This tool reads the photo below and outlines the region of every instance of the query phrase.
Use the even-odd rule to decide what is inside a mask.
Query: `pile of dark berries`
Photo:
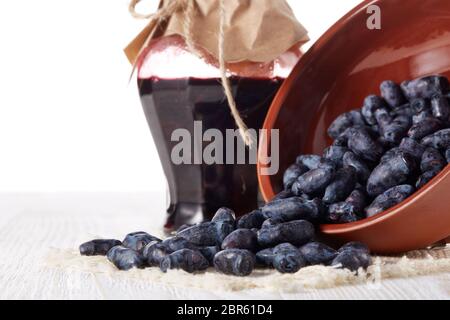
[[[315,226],[322,223],[347,223],[373,216],[400,203],[426,184],[442,170],[450,160],[450,128],[449,83],[446,77],[431,76],[398,84],[388,80],[381,84],[381,97],[373,95],[366,98],[362,109],[351,111],[340,116],[334,121],[328,132],[335,142],[321,155],[301,155],[284,174],[284,190],[270,202],[261,208],[236,219],[234,212],[226,208],[220,209],[211,221],[180,228],[171,239],[162,240],[143,232],[128,234],[122,242],[115,240],[96,240],[80,245],[80,253],[87,256],[104,255],[121,271],[136,268],[158,267],[164,272],[173,269],[180,269],[190,273],[201,272],[212,266],[223,274],[238,276],[249,276],[255,268],[273,268],[282,273],[295,273],[305,266],[322,265],[339,267],[355,271],[366,268],[372,263],[368,246],[355,242],[349,243],[337,250],[317,241],[315,234]]]
[[[285,173],[283,182],[285,190],[280,197],[289,197],[294,196],[298,199],[314,200],[320,202],[326,212],[324,216],[318,217],[319,222],[336,224],[353,222],[376,215],[400,203],[422,188],[444,169],[450,161],[450,87],[447,77],[436,75],[403,82],[400,86],[392,81],[385,81],[380,85],[381,96],[371,95],[366,98],[362,108],[342,114],[334,121],[328,130],[328,134],[335,142],[325,150],[322,156],[314,155],[301,155]]]
[[[135,268],[159,267],[164,273],[175,268],[191,273],[204,271],[210,267],[214,267],[220,273],[237,276],[249,276],[255,268],[274,268],[282,273],[295,273],[305,266],[316,265],[331,265],[356,271],[362,268],[366,268],[372,263],[369,249],[362,243],[350,243],[342,247],[337,251],[326,245],[315,241],[315,229],[313,224],[304,219],[315,221],[322,209],[319,201],[312,201],[293,197],[289,199],[273,201],[261,209],[250,213],[237,220],[233,211],[226,208],[220,209],[211,221],[180,228],[171,239],[162,240],[143,232],[138,232],[127,235],[123,241],[113,240],[95,240],[80,245],[80,253],[87,256],[104,255],[120,270],[128,270]]]

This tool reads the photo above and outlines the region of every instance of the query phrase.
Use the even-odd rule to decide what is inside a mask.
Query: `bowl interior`
[[[402,81],[432,74],[442,74],[450,77],[450,0],[381,0],[375,1],[366,1],[351,11],[335,25],[305,54],[281,89],[272,106],[266,119],[264,129],[279,129],[280,139],[280,169],[278,174],[273,176],[260,175],[271,141],[270,135],[263,138],[260,144],[259,178],[262,192],[266,202],[282,190],[282,176],[285,169],[293,163],[299,154],[321,154],[331,142],[326,132],[330,124],[339,114],[353,109],[360,108],[365,97],[370,94],[379,94],[379,84],[385,80]],[[366,26],[369,18],[368,7],[377,4],[381,14],[381,30],[371,30]]]

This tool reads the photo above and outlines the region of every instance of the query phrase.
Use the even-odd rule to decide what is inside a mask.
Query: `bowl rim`
[[[262,159],[267,159],[268,146],[271,142],[270,131],[274,126],[283,105],[289,93],[293,87],[300,73],[307,65],[316,52],[322,48],[327,42],[358,14],[369,6],[386,0],[365,0],[352,9],[328,29],[305,53],[299,61],[276,95],[264,121],[263,128],[268,134],[260,136],[257,166],[257,174],[261,192],[264,199],[267,202],[275,196],[275,192],[270,181],[270,176],[259,174],[265,165]],[[320,225],[321,232],[331,235],[357,231],[381,223],[402,212],[402,209],[408,206],[413,202],[425,196],[436,185],[450,175],[450,165],[448,165],[442,171],[422,188],[399,204],[377,215],[354,222],[342,224],[324,224]]]

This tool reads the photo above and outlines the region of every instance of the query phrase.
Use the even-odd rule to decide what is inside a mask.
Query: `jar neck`
[[[216,59],[203,50],[204,56],[199,57],[189,51],[183,38],[177,35],[173,35],[156,39],[152,41],[146,50],[142,54],[138,67],[138,78],[143,79],[150,78],[173,79],[193,77],[194,78],[220,78],[220,71]],[[273,61],[263,63],[246,61],[237,63],[229,63],[227,66],[230,76],[246,77],[253,78],[286,78],[300,58],[301,54],[300,48],[295,47],[283,54]]]

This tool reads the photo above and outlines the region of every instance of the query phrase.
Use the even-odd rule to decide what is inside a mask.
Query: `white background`
[[[164,178],[148,127],[143,114],[134,82],[128,84],[130,66],[121,50],[143,26],[145,22],[133,20],[127,12],[128,0],[16,0],[18,1],[0,1],[0,191],[19,192],[80,191],[160,191],[165,188]],[[298,18],[310,32],[312,42],[335,21],[361,0],[289,0]],[[149,0],[151,8],[157,0]]]

